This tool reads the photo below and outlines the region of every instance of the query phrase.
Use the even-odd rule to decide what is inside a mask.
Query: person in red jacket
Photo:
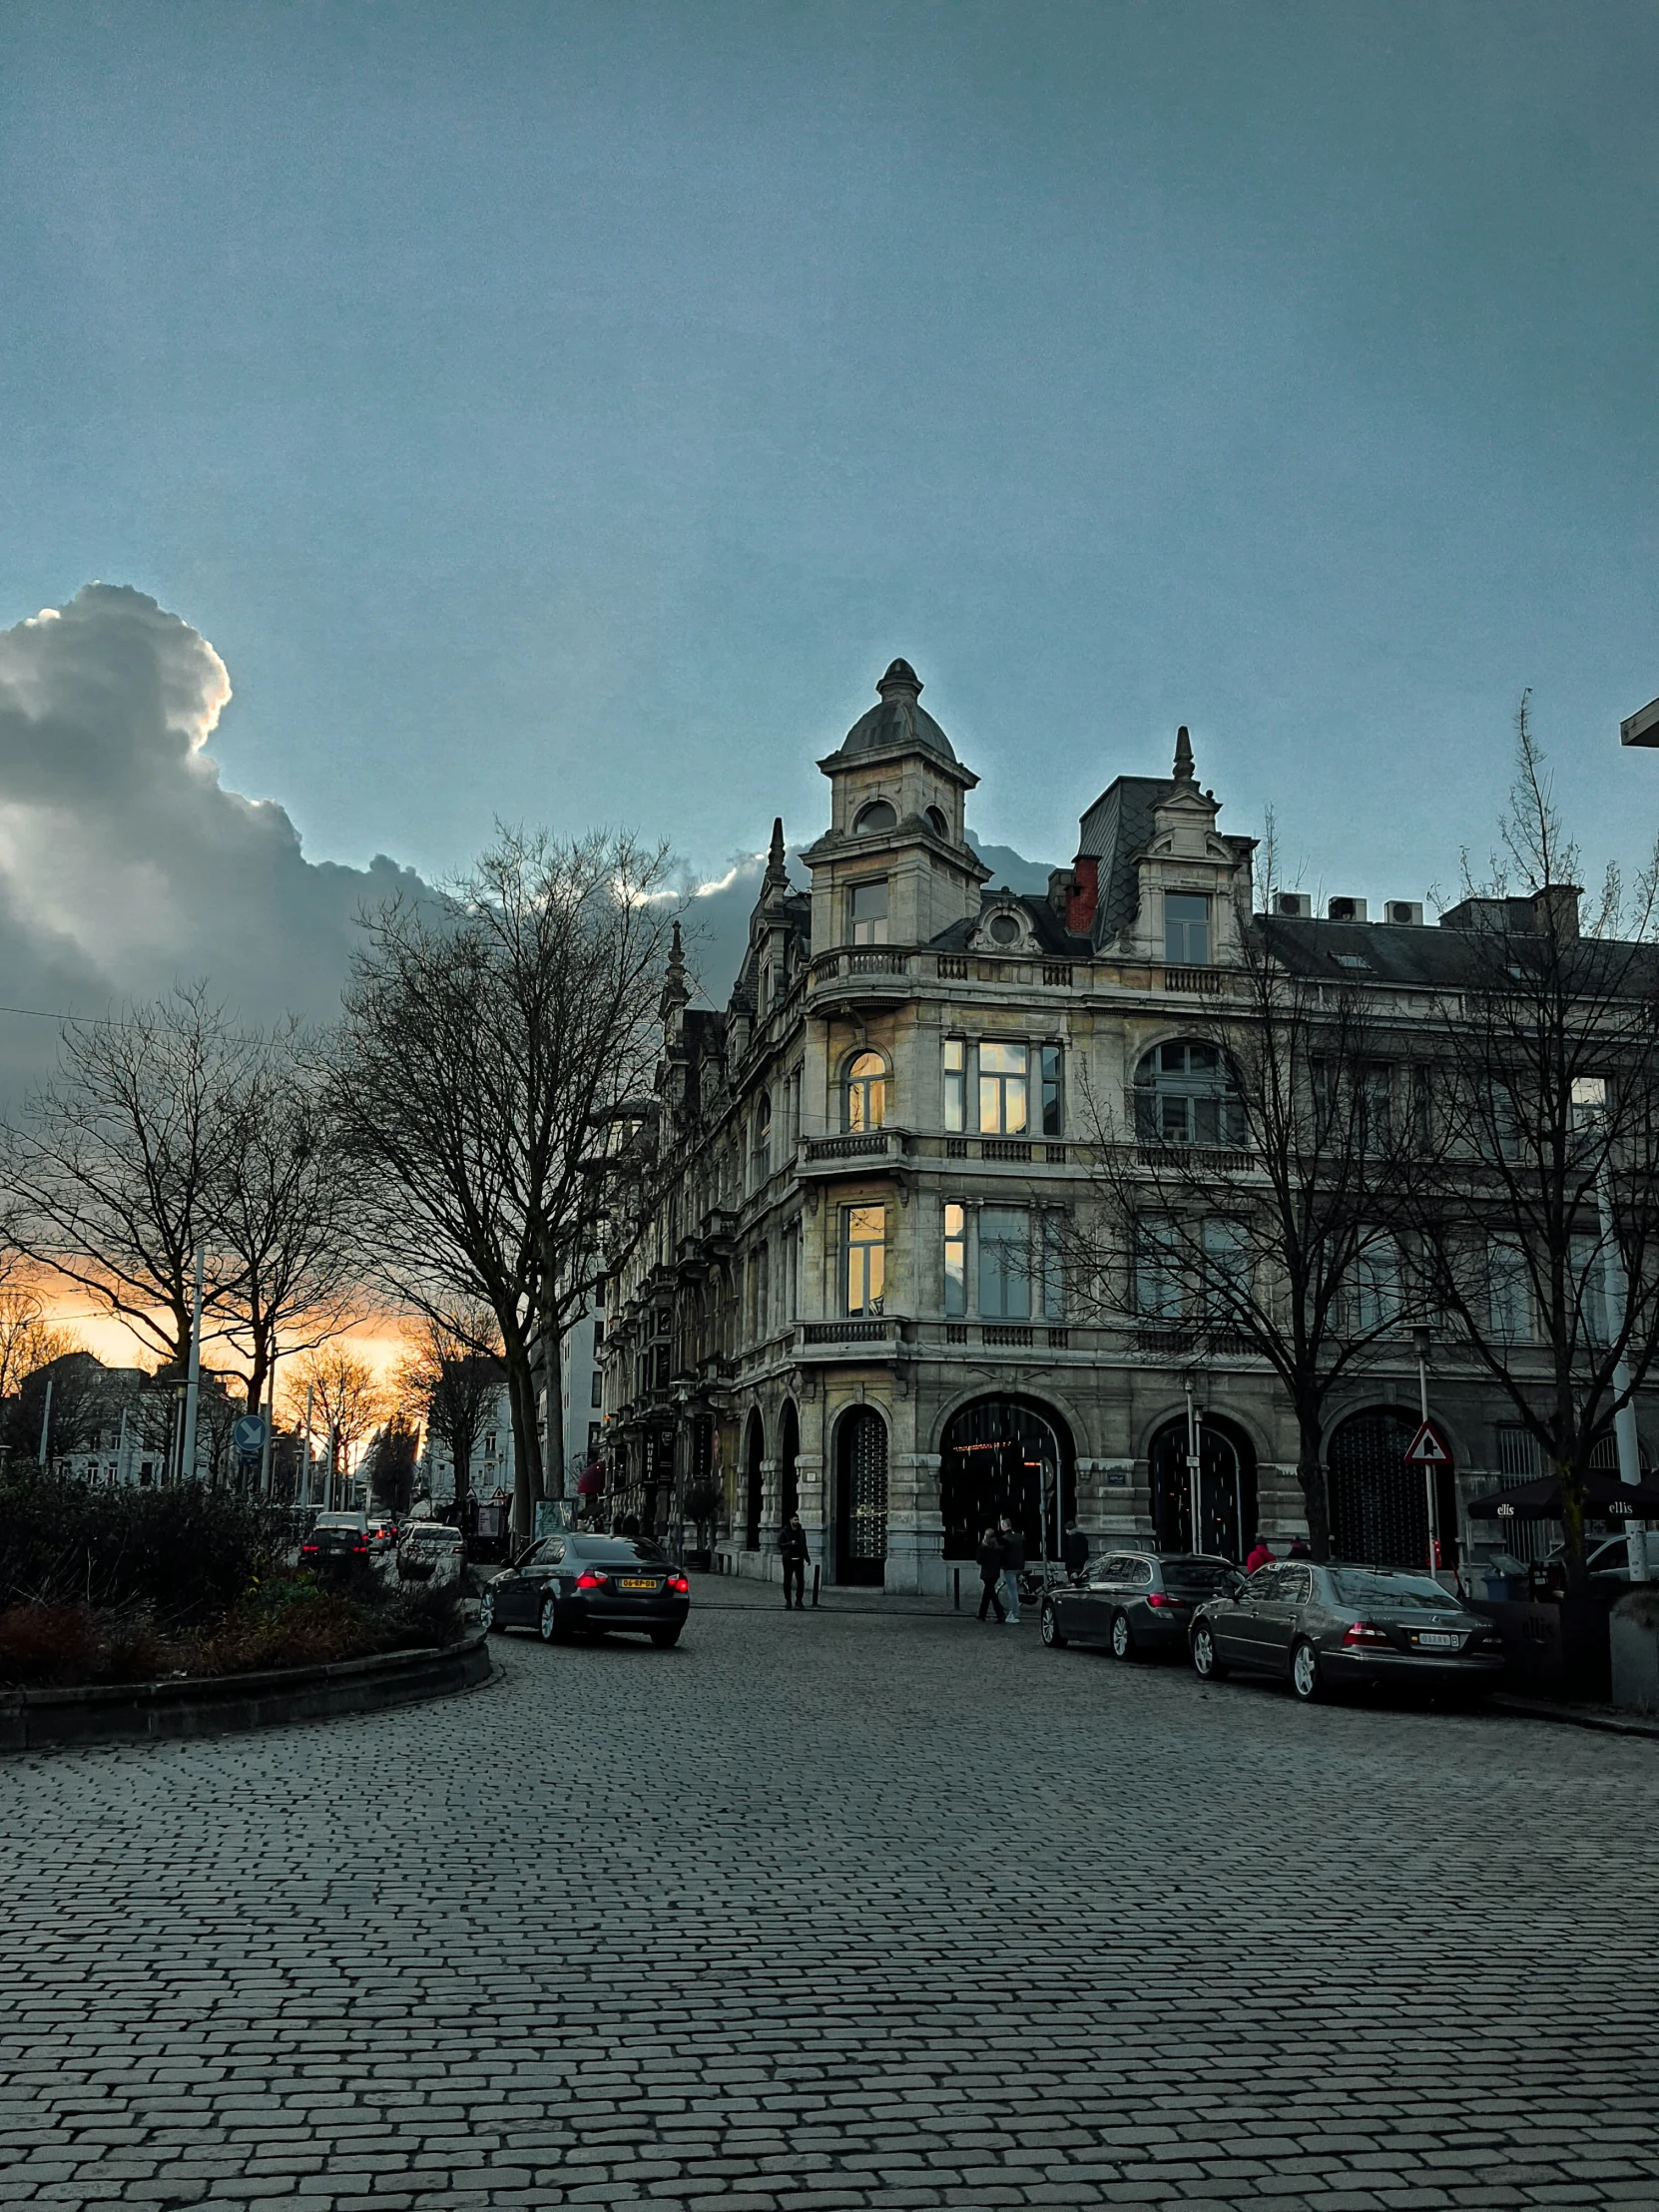
[[[1273,1562],[1274,1555],[1263,1536],[1258,1533],[1245,1560],[1245,1572],[1252,1575],[1260,1568]]]

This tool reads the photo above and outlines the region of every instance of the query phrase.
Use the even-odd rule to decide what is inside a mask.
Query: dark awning
[[[1636,1519],[1659,1518],[1659,1482],[1650,1477],[1635,1484],[1624,1483],[1614,1474],[1593,1470],[1585,1477],[1585,1511],[1592,1518]],[[1551,1475],[1489,1494],[1468,1504],[1468,1515],[1481,1518],[1554,1519],[1561,1518],[1561,1490],[1559,1480]]]

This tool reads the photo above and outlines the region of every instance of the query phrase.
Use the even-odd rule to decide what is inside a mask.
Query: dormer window
[[[1007,912],[1001,912],[992,916],[987,925],[987,933],[997,945],[1010,946],[1018,942],[1021,935],[1020,924],[1016,916]]]
[[[885,944],[888,940],[888,884],[883,880],[852,885],[849,896],[850,941],[854,946]]]
[[[1211,901],[1207,895],[1167,891],[1164,895],[1164,958],[1168,965],[1198,967],[1210,965]]]
[[[896,811],[888,801],[878,799],[863,807],[854,820],[853,828],[856,834],[865,834],[888,830],[896,826],[897,818]]]

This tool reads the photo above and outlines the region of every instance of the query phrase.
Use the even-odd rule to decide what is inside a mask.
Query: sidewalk
[[[818,1609],[825,1612],[939,1617],[955,1612],[950,1591],[941,1596],[888,1592],[873,1587],[840,1586],[824,1582],[818,1592]],[[709,1572],[691,1571],[694,1605],[713,1610],[783,1609],[783,1582]],[[979,1587],[976,1569],[970,1586],[964,1570],[960,1618],[969,1618],[978,1609]],[[807,1577],[807,1609],[815,1608],[811,1572]],[[1035,1625],[1035,1606],[1024,1617]]]

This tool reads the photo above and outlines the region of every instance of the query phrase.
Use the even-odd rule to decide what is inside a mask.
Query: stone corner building
[[[1086,1326],[1066,1311],[1061,1226],[1089,1196],[1076,1103],[1085,1082],[1097,1098],[1133,1096],[1161,1142],[1226,1145],[1226,1109],[1215,1049],[1195,1035],[1249,913],[1254,839],[1224,833],[1181,730],[1170,778],[1117,777],[1082,816],[1075,861],[1038,897],[998,888],[964,834],[964,802],[977,781],[924,708],[912,668],[895,660],[841,746],[819,764],[830,787],[830,828],[806,853],[810,887],[791,885],[780,823],[727,1009],[698,1010],[677,957],[663,995],[664,1048],[653,1099],[635,1101],[609,1139],[618,1237],[606,1284],[604,1428],[612,1506],[660,1529],[698,1489],[719,1491],[716,1547],[739,1572],[775,1573],[780,1523],[798,1508],[827,1579],[940,1593],[998,1511],[1012,1511],[1033,1550],[1074,1510],[1096,1549],[1114,1540],[1189,1541],[1188,1424],[1198,1424],[1204,1545],[1240,1555],[1258,1528],[1280,1545],[1306,1529],[1291,1411],[1265,1362],[1216,1348],[1196,1367],[1189,1340],[1149,1315],[1117,1327]],[[1400,1458],[1417,1418],[1417,1369],[1407,1340],[1334,1407],[1326,1437],[1333,1529],[1351,1556],[1425,1558],[1428,1505]],[[1459,1497],[1540,1471],[1500,1392],[1468,1378],[1436,1390],[1435,1412],[1457,1462],[1440,1476],[1439,1530],[1457,1530]],[[1435,957],[1418,905],[1390,901],[1384,922],[1368,924],[1364,902],[1335,900],[1320,929],[1347,926],[1402,981]]]

